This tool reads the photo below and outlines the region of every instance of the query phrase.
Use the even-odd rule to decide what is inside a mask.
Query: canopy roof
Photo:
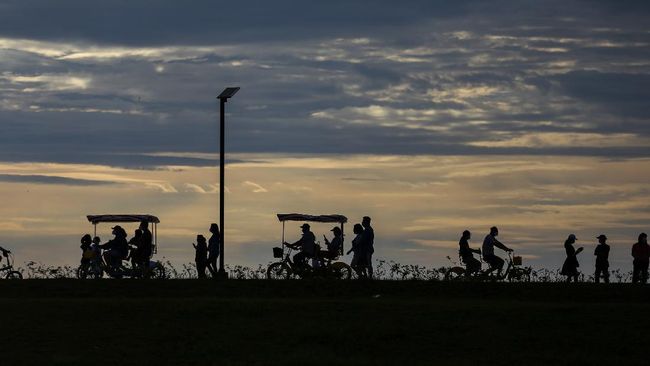
[[[140,222],[145,221],[151,223],[160,223],[158,217],[152,215],[144,214],[105,214],[103,215],[88,215],[87,217],[88,221],[94,224],[103,223],[115,223],[136,222]]]
[[[304,221],[326,223],[347,223],[347,217],[340,215],[336,214],[328,215],[312,215],[293,213],[288,214],[277,214],[278,219],[282,222],[287,221]]]

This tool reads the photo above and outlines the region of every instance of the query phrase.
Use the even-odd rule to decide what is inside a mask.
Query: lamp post
[[[218,274],[218,278],[227,278],[227,273],[225,272],[224,261],[224,235],[225,231],[224,226],[224,200],[225,178],[224,180],[225,172],[225,158],[224,160],[225,152],[225,104],[229,98],[233,97],[239,90],[239,87],[228,87],[221,92],[221,94],[217,97],[220,101],[220,218],[219,222],[220,232],[220,258]]]

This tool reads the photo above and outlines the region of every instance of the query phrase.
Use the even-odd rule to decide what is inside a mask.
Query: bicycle
[[[11,251],[4,249],[0,249],[2,252],[2,256],[7,259],[7,265],[3,267],[0,267],[0,272],[7,272],[4,278],[7,279],[22,279],[23,277],[21,272],[14,270],[13,266],[14,264],[14,257]]]
[[[500,275],[494,274],[495,270],[488,268],[484,270],[482,269],[468,276],[465,268],[452,261],[450,257],[446,257],[455,265],[446,271],[444,280],[449,281],[456,281],[465,279],[469,280],[488,281],[497,281],[506,280],[510,282],[530,282],[531,275],[532,271],[532,267],[521,267],[522,263],[522,256],[514,256],[513,252],[508,252],[507,262],[507,266],[504,272]],[[483,259],[481,255],[479,257],[482,265],[483,263]]]
[[[352,272],[352,268],[347,264],[343,262],[331,262],[339,258],[315,258],[315,262],[319,264],[316,268],[306,263],[302,264],[294,263],[291,259],[292,248],[287,246],[288,250],[284,252],[283,248],[277,247],[273,247],[274,258],[282,258],[282,260],[271,264],[267,270],[267,279],[288,279],[295,275],[300,278],[325,278],[347,280],[351,278]]]

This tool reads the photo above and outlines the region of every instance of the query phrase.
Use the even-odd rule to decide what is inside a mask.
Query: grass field
[[[2,364],[89,365],[373,365],[569,365],[592,364],[649,365],[648,345],[650,288],[627,285],[606,285],[448,283],[416,281],[332,282],[293,281],[275,282],[258,280],[217,282],[193,280],[133,281],[24,280],[20,281],[0,281],[0,343]]]

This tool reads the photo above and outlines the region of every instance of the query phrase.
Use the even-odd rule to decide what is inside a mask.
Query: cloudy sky
[[[280,240],[281,226],[273,215],[278,212],[342,213],[355,223],[365,214],[374,217],[379,257],[405,262],[440,266],[454,253],[461,230],[472,229],[476,247],[491,225],[500,226],[502,240],[524,255],[530,264],[552,268],[562,265],[564,238],[574,231],[588,249],[583,255],[583,271],[591,272],[594,237],[604,231],[611,238],[613,267],[629,268],[629,248],[640,231],[650,231],[650,150],[648,146],[650,130],[650,7],[645,1],[287,1],[160,1],[2,0],[0,10],[0,243],[15,250],[18,261],[35,260],[59,264],[78,261],[78,238],[90,229],[85,214],[132,212],[151,213],[160,216],[160,255],[178,263],[192,260],[191,240],[218,219],[218,107],[215,97],[226,86],[241,86],[241,91],[228,104],[227,232],[229,263],[253,264],[271,261],[271,247]],[[315,227],[319,239],[329,227]],[[99,233],[108,239],[108,226]]]

